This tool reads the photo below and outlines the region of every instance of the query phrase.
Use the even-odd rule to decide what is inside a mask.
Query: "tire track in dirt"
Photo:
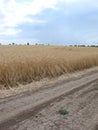
[[[44,108],[48,106],[51,103],[58,99],[60,99],[65,96],[67,96],[76,92],[83,89],[88,86],[92,83],[96,81],[98,78],[98,73],[94,73],[91,75],[87,75],[78,79],[74,80],[75,81],[65,82],[59,83],[59,85],[52,87],[48,89],[43,89],[39,91],[35,91],[37,92],[31,94],[29,98],[28,97],[26,101],[26,97],[22,97],[19,99],[18,100],[21,101],[17,103],[17,99],[18,98],[12,100],[12,99],[7,102],[5,102],[5,106],[3,103],[3,106],[0,112],[0,129],[3,130],[10,130],[10,127],[22,121],[31,117],[32,116],[34,116],[40,111]],[[12,110],[10,105],[9,107],[9,111],[7,111],[7,107],[8,103],[11,104],[13,102],[19,105],[15,107],[13,106]],[[31,102],[28,100],[32,99],[33,97],[33,99]],[[1,109],[2,104],[1,102],[0,107]],[[21,103],[23,103],[23,105],[21,108]],[[37,98],[37,99],[35,98],[36,96]],[[24,95],[27,96],[29,95]],[[4,110],[2,109],[4,108]],[[37,97],[38,96],[40,97]],[[30,103],[32,104],[29,104]],[[2,111],[3,110],[3,113]]]

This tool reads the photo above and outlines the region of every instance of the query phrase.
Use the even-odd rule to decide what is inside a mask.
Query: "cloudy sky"
[[[33,43],[44,43],[49,44],[47,43],[60,45],[75,44],[97,44],[98,42],[98,0],[0,0],[0,42],[4,44],[13,43],[11,42],[20,43],[28,43],[26,42]]]

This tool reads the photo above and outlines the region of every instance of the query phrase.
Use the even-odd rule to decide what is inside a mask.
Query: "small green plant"
[[[64,109],[62,109],[57,112],[61,115],[65,115],[68,114],[68,111]]]

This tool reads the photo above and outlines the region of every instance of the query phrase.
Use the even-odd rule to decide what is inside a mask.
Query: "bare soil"
[[[7,97],[0,100],[0,130],[98,130],[98,71],[94,72],[88,72],[88,73],[81,76],[76,77],[72,78],[66,80],[58,81],[56,83],[48,85],[47,87],[39,88],[38,90],[34,91],[29,91],[12,96]],[[62,114],[58,112],[61,110],[66,110],[68,113],[66,115],[62,115]]]
[[[64,96],[51,103],[36,114],[34,115],[36,116],[30,116],[30,118],[25,120],[24,120],[18,124],[17,124],[12,127],[11,126],[11,130],[49,130],[98,130],[98,89],[98,82],[94,82],[82,90],[76,92],[67,96]],[[64,115],[59,114],[59,110],[64,110],[68,111],[68,114]]]

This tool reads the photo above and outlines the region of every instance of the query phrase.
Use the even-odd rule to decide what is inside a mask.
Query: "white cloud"
[[[46,21],[33,19],[33,18],[29,16],[34,16],[38,14],[44,10],[48,8],[56,10],[57,8],[56,4],[60,3],[59,2],[63,3],[64,7],[64,9],[63,9],[66,13],[66,14],[70,15],[82,12],[82,13],[87,11],[91,11],[93,9],[97,9],[98,7],[98,1],[96,0],[23,0],[25,1],[18,0],[20,1],[12,0],[0,0],[0,36],[4,35],[16,35],[23,31],[20,29],[18,29],[20,24],[27,23],[42,23]]]
[[[40,23],[45,22],[41,20],[37,20],[30,18],[32,17],[28,17],[31,15],[32,16],[38,14],[45,9],[48,8],[56,9],[55,6],[58,0],[34,0],[30,1],[28,0],[28,2],[24,1],[24,2],[20,0],[20,2],[16,2],[16,0],[0,0],[0,15],[2,15],[0,22],[0,33],[1,31],[0,36],[1,34],[4,35],[8,33],[6,32],[9,32],[8,35],[11,34],[9,35],[13,34],[14,35],[21,31],[20,30],[16,30],[15,27],[16,27],[20,24],[24,23],[25,22],[32,23],[36,22]]]
[[[6,36],[12,35],[16,35],[16,34],[21,32],[21,30],[19,29],[16,30],[12,28],[6,28],[8,29],[4,28],[0,28],[0,33],[1,37],[3,35],[8,35]]]

